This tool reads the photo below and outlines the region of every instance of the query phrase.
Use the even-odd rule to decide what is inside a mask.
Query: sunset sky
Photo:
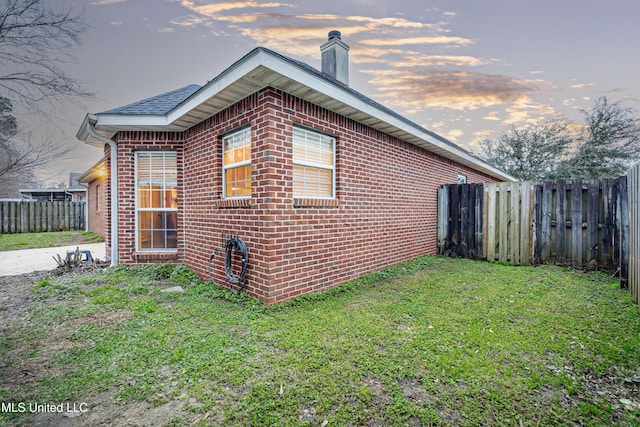
[[[581,109],[589,108],[596,97],[605,96],[640,113],[640,26],[636,22],[640,13],[638,0],[585,0],[578,2],[555,0],[304,0],[300,1],[118,0],[89,0],[85,3],[76,2],[73,7],[84,6],[88,29],[74,55],[78,64],[69,64],[66,70],[96,96],[57,107],[56,138],[72,143],[77,148],[58,165],[60,178],[68,177],[68,171],[84,171],[103,156],[100,151],[75,140],[75,134],[86,112],[100,112],[194,83],[203,85],[256,46],[263,46],[319,68],[320,48],[330,30],[341,30],[343,41],[350,45],[350,84],[353,88],[473,152],[479,153],[478,141],[497,138],[508,126],[560,117],[581,122]],[[40,121],[18,110],[22,127],[32,127],[35,134]],[[60,0],[46,0],[55,5]]]

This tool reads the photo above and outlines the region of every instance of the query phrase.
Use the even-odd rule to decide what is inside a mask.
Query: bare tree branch
[[[5,96],[16,102],[21,102],[37,109],[37,103],[44,100],[59,100],[64,98],[89,95],[75,80],[64,71],[64,65],[75,61],[68,50],[80,44],[80,35],[86,28],[82,13],[74,15],[70,7],[58,10],[53,9],[40,0],[0,0],[0,76],[0,96]]]
[[[0,96],[0,197],[17,197],[18,190],[35,182],[35,171],[39,168],[48,165],[72,151],[70,146],[62,146],[47,138],[39,143],[33,143],[30,135],[23,136],[19,133],[17,121],[13,115],[11,102],[6,98]]]

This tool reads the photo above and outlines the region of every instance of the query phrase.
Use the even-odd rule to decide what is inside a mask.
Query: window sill
[[[326,199],[306,198],[302,198],[298,197],[293,199],[293,208],[335,208],[339,207],[339,199]]]
[[[214,206],[220,209],[245,208],[251,208],[251,198],[232,198],[230,199],[223,199],[214,201]]]
[[[177,251],[172,251],[170,252],[136,252],[135,257],[137,262],[168,262],[168,263],[179,260],[179,255]]]

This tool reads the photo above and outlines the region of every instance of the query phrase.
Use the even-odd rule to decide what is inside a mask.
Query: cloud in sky
[[[235,29],[258,44],[272,48],[284,53],[316,58],[318,54],[318,39],[332,29],[339,28],[351,45],[351,58],[354,63],[378,64],[377,69],[361,70],[372,77],[369,82],[387,99],[394,100],[393,104],[416,112],[430,107],[447,108],[458,110],[478,108],[511,102],[536,90],[542,80],[526,80],[468,71],[472,68],[478,67],[490,61],[468,55],[429,53],[419,48],[423,46],[437,46],[444,49],[464,47],[473,44],[473,39],[451,35],[443,22],[428,23],[399,17],[346,16],[335,14],[296,13],[296,7],[286,2],[270,2],[262,3],[252,0],[198,3],[194,0],[181,0],[180,4],[193,15],[175,21],[176,25],[190,26],[218,22],[233,23]],[[439,70],[443,67],[449,66],[450,70]],[[445,12],[445,17],[455,16]]]
[[[425,36],[400,38],[372,39],[360,41],[363,45],[384,46],[396,46],[419,45],[431,45],[436,44],[454,46],[465,46],[473,43],[471,39],[460,37],[438,35],[434,36]]]
[[[99,5],[97,6],[108,5],[118,3],[126,2],[128,0],[98,0],[91,3],[93,5]]]
[[[557,116],[557,112],[552,106],[540,103],[534,102],[530,96],[522,96],[515,100],[509,106],[506,110],[508,117],[502,122],[507,125],[514,125],[526,123],[536,123],[542,117],[552,118]]]
[[[512,77],[459,70],[434,70],[414,68],[382,69],[363,70],[372,76],[372,82],[378,89],[390,104],[403,108],[411,112],[421,111],[427,108],[447,108],[457,110],[474,110],[479,108],[514,102],[537,90],[544,81],[516,79]]]
[[[368,77],[368,82],[376,92],[371,96],[408,114],[417,114],[429,109],[467,111],[500,107],[501,111],[487,111],[479,115],[479,120],[488,124],[526,122],[550,113],[548,106],[535,104],[534,97],[549,84],[537,76],[542,70],[531,70],[532,78],[518,78],[482,71],[483,65],[503,63],[495,59],[472,56],[467,48],[475,44],[474,39],[453,34],[446,22],[457,15],[452,12],[440,12],[441,20],[432,22],[400,16],[390,17],[377,17],[364,14],[350,15],[311,13],[308,6],[300,13],[301,6],[283,1],[260,2],[253,0],[218,2],[198,0],[179,0],[180,4],[188,14],[171,22],[177,27],[206,27],[216,34],[239,34],[262,46],[290,55],[317,60],[319,47],[330,30],[339,29],[351,47],[350,59],[353,64],[367,64],[366,69],[359,69],[360,74]],[[453,140],[459,140],[465,135],[459,128],[447,128],[440,131]]]

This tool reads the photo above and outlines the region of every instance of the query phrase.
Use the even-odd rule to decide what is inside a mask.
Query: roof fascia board
[[[134,115],[112,114],[98,114],[98,120],[95,126],[102,126],[106,127],[115,126],[158,126],[160,127],[169,125],[171,123],[166,115]]]

